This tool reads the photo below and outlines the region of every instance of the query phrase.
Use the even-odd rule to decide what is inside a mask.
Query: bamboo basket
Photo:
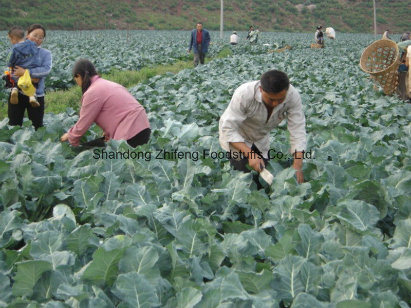
[[[312,43],[310,46],[310,48],[315,48],[313,49],[320,48],[324,48],[325,47],[324,44],[322,44]]]
[[[398,46],[394,41],[387,39],[382,39],[374,42],[363,51],[360,61],[360,66],[363,71],[369,74],[375,83],[381,86],[385,94],[389,95],[393,94],[398,86],[398,68],[400,64]]]
[[[277,49],[273,49],[268,51],[268,53],[272,53],[276,52],[277,53],[284,52],[284,51],[292,49],[293,48],[289,45],[285,45],[287,46]]]

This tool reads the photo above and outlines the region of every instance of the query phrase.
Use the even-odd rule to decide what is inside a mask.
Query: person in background
[[[320,45],[324,45],[324,35],[322,31],[322,26],[320,25],[321,26],[317,26],[317,29],[315,33],[315,39],[316,43]]]
[[[9,125],[22,125],[25,111],[27,108],[28,117],[32,122],[33,125],[36,130],[43,126],[45,95],[45,80],[52,68],[52,56],[50,51],[40,47],[46,36],[46,30],[41,24],[31,24],[27,30],[27,39],[34,42],[38,46],[37,61],[40,65],[31,69],[30,74],[33,84],[36,88],[36,99],[40,106],[34,108],[29,101],[29,97],[19,91],[18,96],[18,104],[12,104],[9,98],[8,108]],[[16,83],[17,83],[19,77],[23,76],[26,68],[16,65],[12,72],[12,75]]]
[[[409,101],[411,98],[409,91],[410,82],[409,81],[409,65],[407,65],[407,56],[410,54],[407,50],[410,45],[411,47],[410,33],[406,32],[401,36],[400,41],[397,45],[401,53],[400,58],[400,64],[398,70],[398,82],[397,93],[403,101]]]
[[[290,151],[294,156],[293,166],[296,171],[297,180],[300,184],[304,180],[302,171],[303,161],[303,153],[306,147],[305,117],[303,112],[300,94],[290,83],[286,73],[276,70],[271,70],[264,73],[259,80],[245,83],[236,89],[228,106],[221,117],[219,123],[219,139],[221,147],[225,150],[234,153],[230,162],[234,169],[246,172],[250,172],[247,168],[247,164],[253,169],[259,173],[263,170],[268,160],[268,154],[270,147],[270,131],[286,119],[290,137],[291,147]]]
[[[38,50],[37,45],[33,41],[24,39],[24,29],[17,27],[12,27],[8,33],[8,37],[13,46],[12,50],[8,56],[8,62],[7,66],[13,70],[17,66],[23,67],[30,70],[35,67],[40,65],[38,57],[37,58]],[[11,89],[10,102],[12,104],[18,104],[18,89],[16,85]],[[41,106],[37,101],[34,95],[29,95],[29,101],[30,105],[34,108]],[[23,89],[23,93],[27,95],[24,90]],[[36,90],[32,87],[33,91]]]
[[[194,67],[196,67],[199,62],[204,65],[204,62],[205,56],[208,51],[208,49],[210,42],[210,36],[209,32],[205,29],[203,29],[203,26],[201,22],[197,22],[196,29],[192,30],[191,35],[190,43],[188,51],[189,53],[193,48],[194,56]]]
[[[411,102],[411,75],[410,71],[411,55],[411,45],[408,45],[406,52],[405,60],[405,64],[407,67],[408,68],[406,85],[407,93],[409,101],[407,102]]]
[[[401,42],[409,40],[411,40],[411,36],[410,32],[407,32],[403,33],[400,39]]]
[[[383,34],[382,39],[391,39],[389,36],[389,29],[387,29]]]
[[[61,138],[62,142],[68,141],[72,146],[76,146],[80,145],[80,138],[84,135],[91,125],[95,123],[103,129],[104,133],[104,137],[92,141],[81,145],[86,147],[95,146],[104,146],[104,142],[111,139],[120,140],[126,140],[129,145],[133,147],[147,143],[151,132],[149,122],[144,107],[122,86],[116,83],[101,78],[97,73],[93,64],[88,59],[80,59],[75,63],[72,73],[77,85],[81,87],[83,95],[81,102],[80,117],[76,124],[66,133]]]
[[[248,32],[246,39],[250,39],[250,34],[253,30],[254,32],[254,30],[253,26],[250,26]]]
[[[250,32],[249,33],[249,39],[250,43],[254,44],[258,42],[259,31],[258,27],[257,29],[253,30]]]
[[[233,45],[237,45],[238,43],[239,38],[236,31],[233,31],[232,35],[230,37],[230,44]]]

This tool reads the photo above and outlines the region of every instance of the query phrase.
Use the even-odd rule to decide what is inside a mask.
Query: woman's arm
[[[97,96],[92,95],[88,95],[87,92],[83,97],[82,106],[80,112],[80,117],[76,124],[67,132],[67,138],[70,143],[74,146],[78,146],[81,137],[86,133],[90,126],[94,123],[100,112],[103,104],[102,98]]]
[[[52,56],[51,52],[45,49],[40,49],[39,52],[41,52],[41,57],[42,61],[41,62],[41,66],[35,67],[30,70],[30,74],[32,78],[39,78],[46,77],[50,72],[52,68]]]

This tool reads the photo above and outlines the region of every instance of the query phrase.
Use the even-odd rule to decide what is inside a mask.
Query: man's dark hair
[[[288,90],[290,84],[289,81],[287,74],[281,71],[275,70],[271,70],[266,72],[261,76],[260,80],[261,86],[264,92],[271,93],[278,93],[284,90]]]
[[[91,61],[87,59],[80,59],[75,62],[72,72],[74,78],[76,76],[81,76],[82,78],[82,93],[84,94],[90,86],[91,84],[91,77],[97,75],[96,69],[95,68]]]
[[[199,24],[203,25],[203,23],[201,22],[197,22],[196,25]]]
[[[27,34],[29,34],[33,31],[37,29],[41,29],[43,32],[45,38],[46,36],[46,31],[44,27],[40,24],[34,24],[30,25],[27,29]]]
[[[11,37],[14,37],[19,39],[23,39],[24,37],[24,31],[21,27],[15,26],[14,26],[8,31],[8,35]]]

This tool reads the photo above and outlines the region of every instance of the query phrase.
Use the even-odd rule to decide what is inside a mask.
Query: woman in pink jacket
[[[80,117],[76,124],[66,133],[61,138],[61,142],[69,141],[71,145],[78,146],[81,136],[84,135],[91,125],[95,123],[103,129],[105,137],[82,145],[94,146],[103,146],[105,141],[112,139],[119,140],[126,140],[129,145],[133,147],[147,143],[151,132],[149,122],[144,107],[122,86],[118,84],[104,79],[97,75],[94,65],[88,59],[80,59],[75,64],[73,70],[73,75],[76,82],[82,89],[83,94],[81,104]]]

